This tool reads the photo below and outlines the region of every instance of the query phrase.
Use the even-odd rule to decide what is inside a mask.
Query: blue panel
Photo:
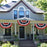
[[[14,14],[18,15],[17,14],[17,10],[14,10]]]
[[[8,4],[4,5],[4,6],[8,8],[12,7]]]
[[[14,10],[14,19],[17,19],[17,10]]]
[[[19,11],[19,15],[23,15],[24,17],[24,11]]]
[[[29,15],[29,11],[26,11],[26,15]]]
[[[11,1],[15,3],[18,1]]]
[[[26,11],[26,17],[29,18],[29,11]]]
[[[19,11],[19,18],[25,17],[24,16],[24,11]]]

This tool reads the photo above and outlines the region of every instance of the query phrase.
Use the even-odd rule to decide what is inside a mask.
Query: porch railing
[[[47,42],[47,35],[40,35],[36,37],[41,41],[39,42]]]
[[[47,39],[47,35],[41,35],[37,36],[37,38],[42,39]]]
[[[17,39],[13,36],[0,36],[0,41],[3,41],[1,40],[6,41],[15,41]]]

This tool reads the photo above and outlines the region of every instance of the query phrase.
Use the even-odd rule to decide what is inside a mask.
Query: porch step
[[[22,47],[37,47],[34,43],[33,41],[29,40],[23,40],[19,42],[19,46]]]

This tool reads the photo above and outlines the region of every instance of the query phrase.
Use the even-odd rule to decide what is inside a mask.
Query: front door
[[[23,26],[19,27],[19,37],[20,39],[24,39],[25,37],[25,30]]]

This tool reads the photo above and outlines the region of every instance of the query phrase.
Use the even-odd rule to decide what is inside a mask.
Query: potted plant
[[[39,43],[39,38],[38,40],[37,35],[35,35],[35,39],[34,43],[37,44]]]

